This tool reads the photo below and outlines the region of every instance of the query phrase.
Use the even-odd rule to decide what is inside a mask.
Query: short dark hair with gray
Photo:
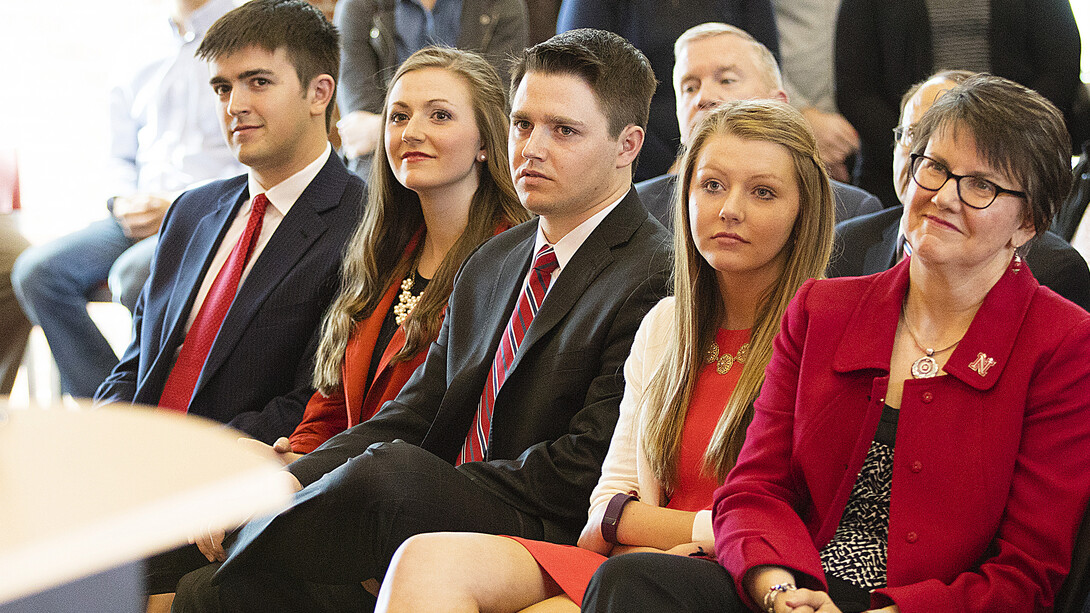
[[[197,57],[211,62],[249,47],[259,47],[272,53],[281,48],[285,49],[289,60],[295,68],[300,82],[305,89],[314,78],[323,74],[329,74],[336,82],[339,76],[339,36],[337,30],[316,7],[303,0],[252,0],[224,15],[209,28],[196,53]],[[330,127],[334,104],[332,97],[326,111],[326,128]]]
[[[1018,182],[1027,195],[1024,213],[1039,234],[1047,230],[1058,208],[1068,194],[1072,180],[1070,160],[1071,145],[1062,113],[1050,102],[1037,92],[1012,81],[981,72],[967,79],[939,97],[918,122],[913,141],[913,153],[922,153],[934,134],[955,130],[965,130],[976,142],[977,152],[984,161]]]
[[[529,72],[539,72],[549,74],[570,74],[582,78],[594,93],[602,110],[609,120],[610,135],[616,138],[627,125],[636,125],[646,129],[651,98],[656,86],[655,75],[646,57],[624,38],[611,32],[592,29],[575,29],[557,35],[526,50],[514,63],[510,91],[512,99],[524,76]]]

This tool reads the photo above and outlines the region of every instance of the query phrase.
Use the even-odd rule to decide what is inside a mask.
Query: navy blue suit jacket
[[[290,209],[258,257],[243,282],[213,344],[191,400],[188,413],[227,423],[267,443],[292,432],[311,393],[310,382],[320,320],[337,290],[344,247],[360,216],[364,195],[364,182],[350,173],[334,154]],[[250,198],[245,174],[186,192],[172,205],[163,223],[150,277],[138,299],[133,319],[133,339],[116,368],[95,393],[95,401],[157,404],[185,334],[185,325],[201,283],[226,232],[241,205]]]

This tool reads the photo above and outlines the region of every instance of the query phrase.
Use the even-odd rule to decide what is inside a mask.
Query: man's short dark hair
[[[636,125],[646,129],[651,98],[656,86],[655,75],[646,57],[623,37],[610,32],[592,29],[576,29],[559,34],[526,50],[515,62],[512,72],[511,99],[527,72],[540,72],[548,74],[571,74],[582,78],[594,93],[602,110],[608,118],[610,135],[616,138],[627,125]]]
[[[335,27],[328,21],[320,10],[303,0],[252,0],[225,14],[210,27],[197,50],[197,57],[210,61],[256,46],[272,53],[281,48],[285,49],[288,58],[295,68],[304,90],[316,76],[329,74],[336,82],[339,76],[339,36]],[[326,128],[330,127],[334,104],[332,97],[326,109]]]

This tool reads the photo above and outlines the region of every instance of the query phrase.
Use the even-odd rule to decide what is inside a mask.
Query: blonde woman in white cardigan
[[[400,547],[381,589],[378,610],[519,611],[576,611],[591,575],[606,556],[633,551],[665,551],[682,555],[712,554],[711,495],[736,461],[785,307],[805,280],[822,274],[831,252],[834,211],[827,174],[817,153],[813,136],[799,112],[779,102],[733,102],[709,112],[696,128],[689,149],[683,154],[675,214],[675,296],[664,300],[645,316],[625,366],[626,387],[617,425],[578,547],[481,534],[437,533],[414,536]]]

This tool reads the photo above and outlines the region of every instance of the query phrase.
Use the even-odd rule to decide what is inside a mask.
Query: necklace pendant
[[[910,368],[911,375],[916,379],[929,378],[936,376],[939,370],[937,363],[930,355],[926,355],[919,358],[913,362]]]
[[[724,375],[728,373],[733,365],[735,358],[730,354],[724,354],[717,359],[716,368],[717,374]]]

